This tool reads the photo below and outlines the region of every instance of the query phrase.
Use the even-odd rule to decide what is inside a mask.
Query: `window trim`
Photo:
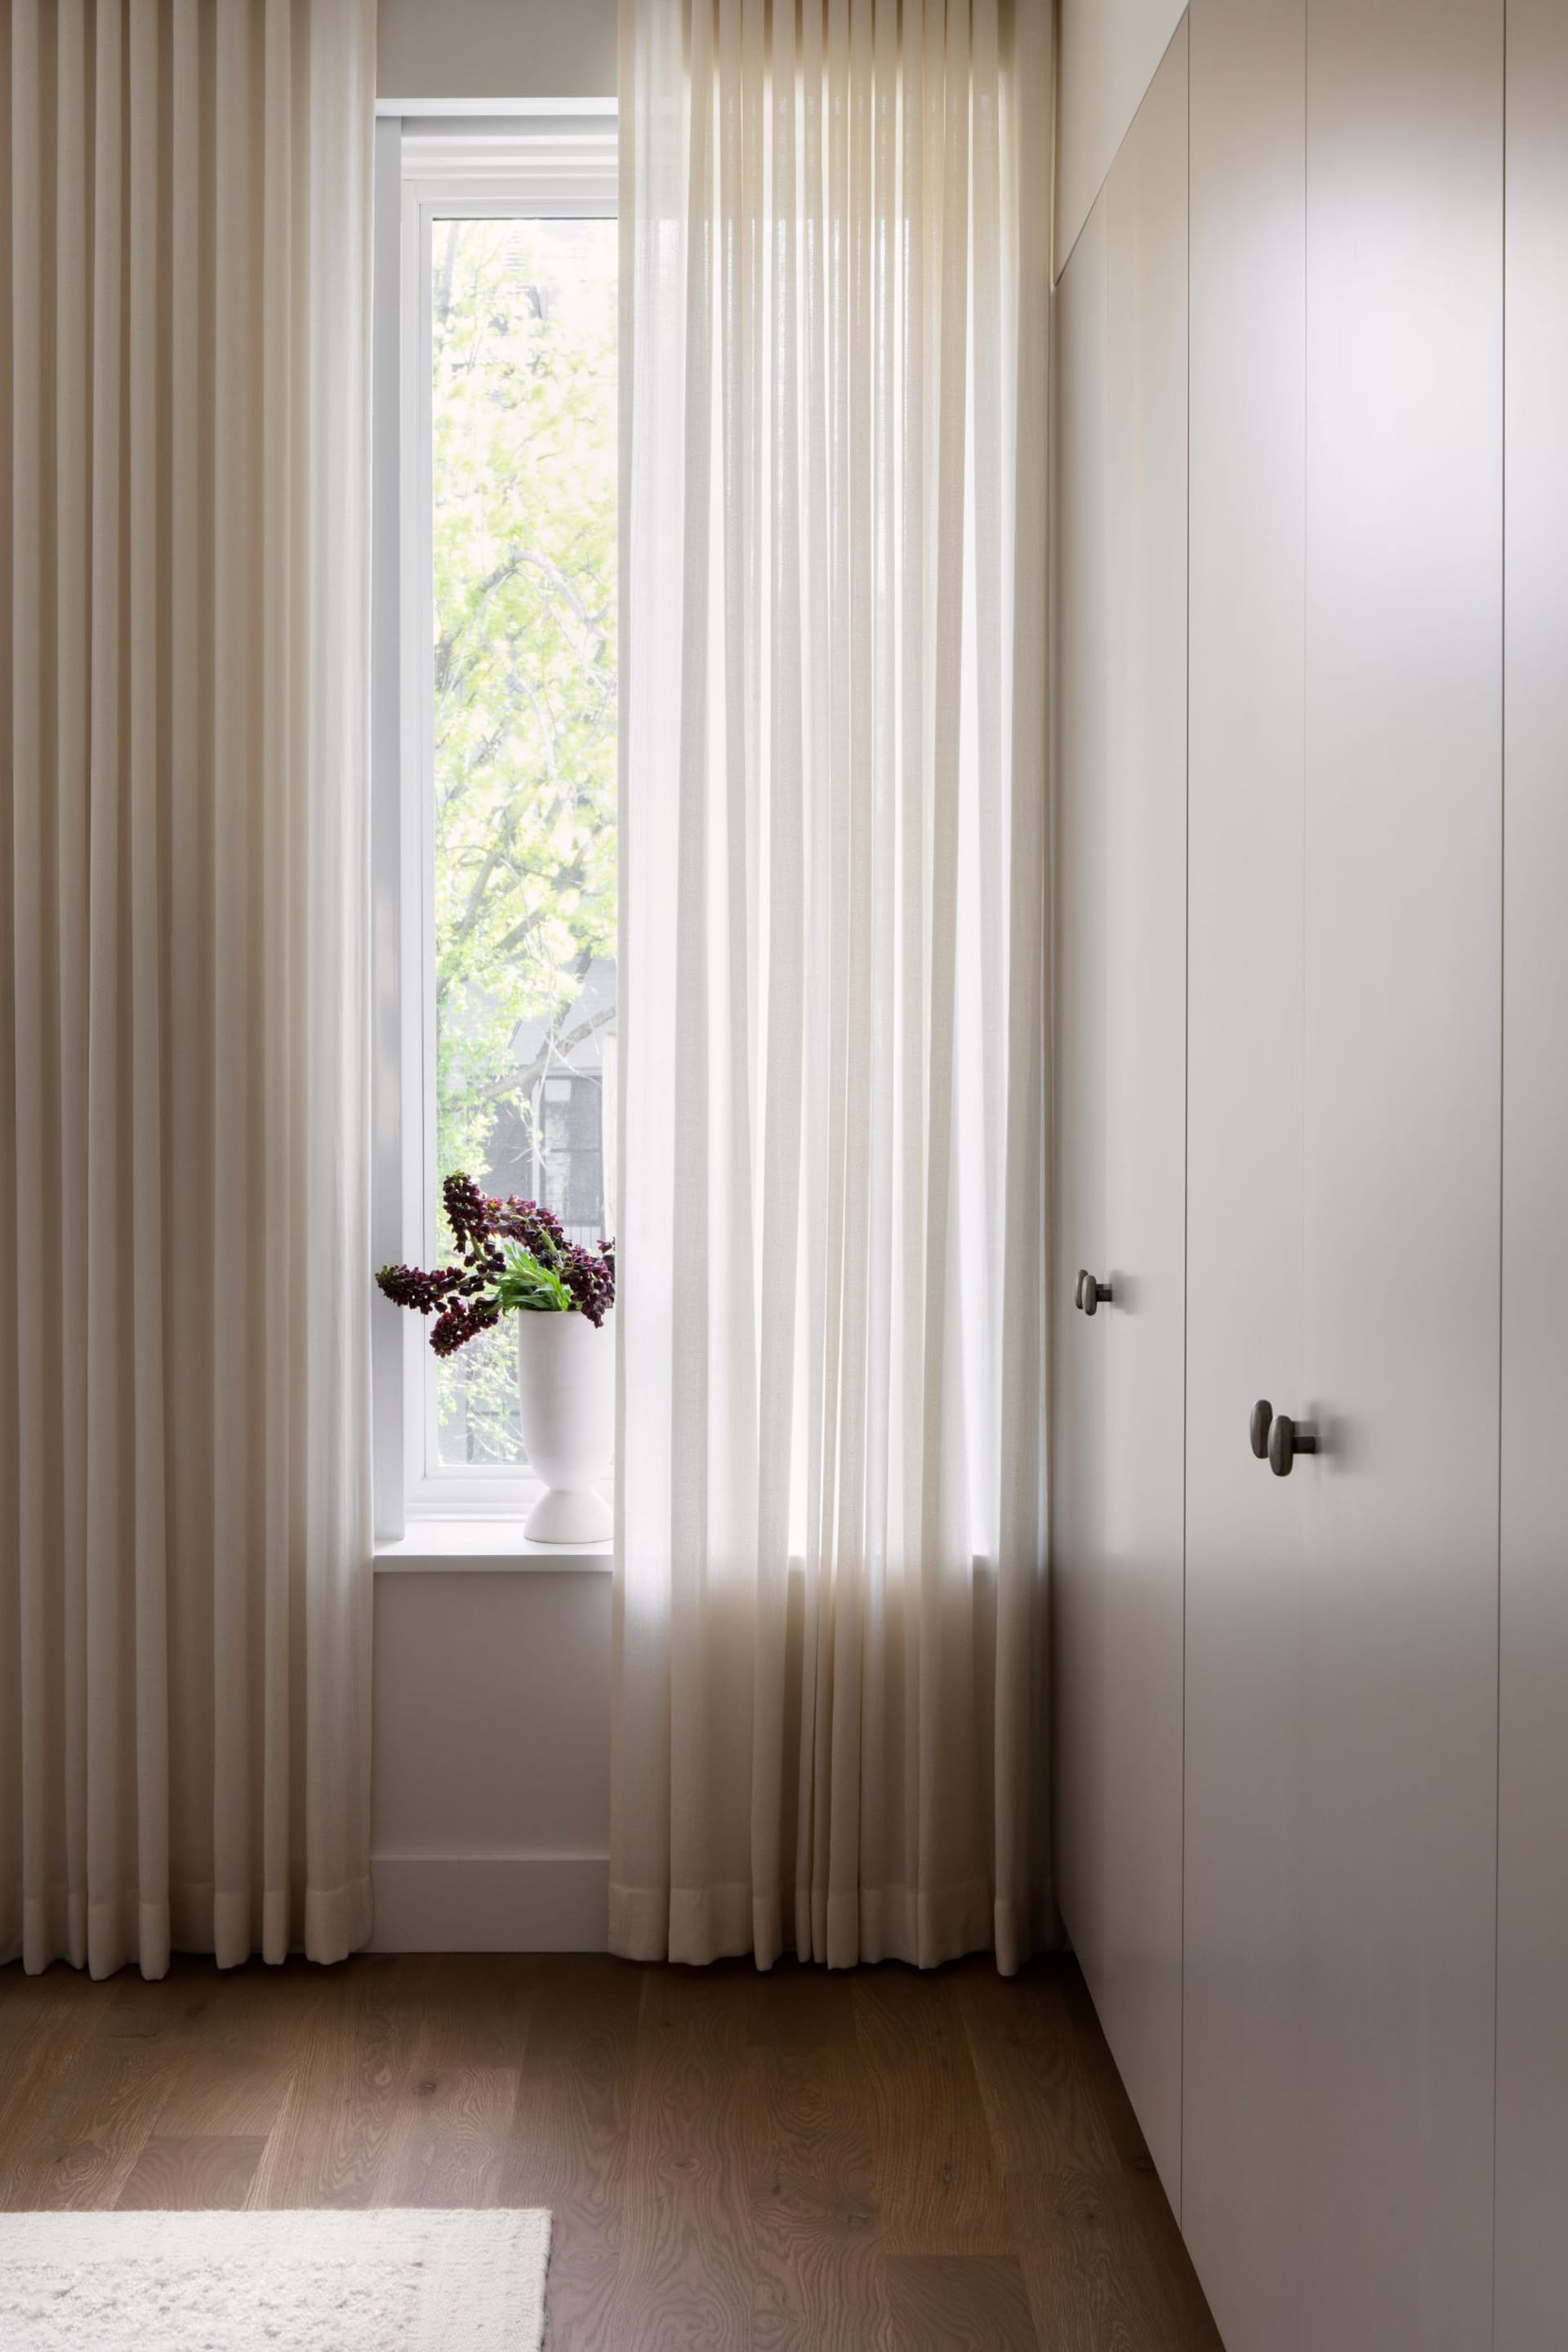
[[[434,926],[433,686],[428,657],[432,619],[430,229],[436,217],[616,217],[619,207],[616,116],[586,107],[580,117],[377,119],[375,144],[374,520],[373,732],[375,782],[372,867],[376,1054],[373,1074],[373,1221],[378,1259],[433,1264],[437,1246],[434,1167],[435,1004],[426,984]],[[528,1471],[434,1465],[435,1394],[425,1318],[386,1309],[377,1300],[373,1338],[374,1523],[378,1542],[403,1539],[411,1522],[522,1518],[541,1489]]]

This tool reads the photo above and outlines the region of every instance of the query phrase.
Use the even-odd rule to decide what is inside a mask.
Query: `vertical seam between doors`
[[[1310,608],[1310,0],[1301,0],[1302,211],[1301,215],[1302,304],[1300,415],[1301,431],[1300,719],[1299,904],[1299,1097],[1300,1157],[1297,1251],[1298,1258],[1296,1379],[1302,1395],[1307,1370],[1308,985],[1307,935],[1308,842],[1308,638]],[[1299,2129],[1295,2155],[1294,2339],[1299,2352],[1302,2337],[1304,2161]],[[1299,1659],[1302,1657],[1308,1566],[1310,1510],[1305,1496],[1296,1507],[1294,1549]],[[1307,1696],[1304,1662],[1298,1666],[1297,1717],[1298,1765],[1304,1759]],[[1297,1884],[1300,1890],[1303,1855],[1304,1792],[1298,1782],[1293,1832],[1297,1838]],[[1295,2023],[1298,2101],[1304,2057],[1302,1994],[1298,1985]],[[1298,1921],[1296,1959],[1300,1967],[1301,1921]]]
[[[1186,1895],[1187,1892],[1188,1549],[1190,1285],[1189,1280],[1191,1171],[1190,1155],[1191,907],[1190,903],[1192,498],[1192,153],[1193,9],[1187,9],[1185,317],[1184,523],[1184,891],[1183,1287],[1182,1540],[1183,1593],[1182,1633],[1181,1874],[1178,2035],[1178,2150],[1180,2205],[1184,2210],[1186,2177],[1185,2024]]]
[[[1503,1439],[1504,1439],[1506,1244],[1507,949],[1506,950],[1508,695],[1508,246],[1509,148],[1508,0],[1501,0],[1500,131],[1501,154],[1500,302],[1499,908],[1498,1228],[1497,1336],[1498,1336],[1497,1549],[1494,1642],[1494,1944],[1493,1945],[1491,2222],[1489,2234],[1491,2341],[1495,2352],[1498,2327],[1498,2126],[1500,2020],[1500,1848],[1502,1832]]]

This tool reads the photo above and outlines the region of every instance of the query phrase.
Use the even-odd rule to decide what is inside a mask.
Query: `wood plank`
[[[177,2136],[158,2132],[146,2140],[116,2200],[121,2210],[237,2210],[244,2209],[265,2147],[265,2137],[228,2135]]]
[[[1139,2156],[1144,2148],[1123,2093],[1116,2105],[1108,2097],[1109,2082],[1120,2089],[1075,1963],[1065,1957],[1036,1963],[1013,1981],[1001,1979],[991,1965],[963,1964],[954,1974],[957,1997],[997,2166],[1002,2173],[1114,2169],[1129,2147]]]
[[[889,2253],[1005,2254],[1015,2251],[984,2108],[952,1979],[942,1973],[921,1975],[893,1964],[856,1974],[854,1991],[858,2044],[868,2083],[873,2148],[873,2177],[884,2249]]]
[[[792,1958],[779,1961],[771,1970],[756,1975],[748,2011],[748,2038],[752,2048],[784,2049],[805,2054],[850,2050],[857,2047],[852,1972],[801,1964]]]
[[[1009,2212],[1022,2250],[1021,2262],[1041,2345],[1055,2352],[1224,2352],[1152,2163],[1104,2171],[1014,2176],[1008,2182]]]
[[[658,2313],[661,2342],[721,2346],[750,2340],[756,2263],[748,2195],[745,2063],[752,1969],[721,1962],[702,1971],[666,1968],[647,1973],[640,2017],[616,2285],[605,2341],[629,2347],[645,2342],[648,2313]]]
[[[544,1964],[531,2016],[502,2179],[500,2202],[517,2206],[548,2205],[554,2214],[551,2281],[567,2276],[566,2258],[583,2255],[599,2262],[618,2248],[645,1970],[626,1963],[591,1955]],[[603,2272],[589,2268],[595,2293],[603,2284]]]
[[[540,1981],[536,1962],[521,1956],[420,1956],[397,1968],[394,1979],[400,2014],[405,2018],[408,2063],[397,2097],[376,2193],[377,2202],[393,2205],[483,2206],[500,2202],[530,2021]]]
[[[323,1979],[325,1996],[305,2024],[298,2063],[247,2200],[252,2207],[355,2207],[375,2202],[382,2166],[393,2138],[399,2095],[409,2071],[407,2020],[396,1993],[395,1963],[360,1959]]]
[[[171,2065],[172,2088],[159,2119],[159,2134],[184,2137],[231,2136],[266,2137],[279,2115],[296,2067],[303,2035],[312,2012],[328,1995],[324,1973],[297,1962],[275,1970],[258,1963],[219,1973],[207,1963],[176,1957],[168,1979],[153,1983],[124,1973],[113,1981],[113,2000],[102,2030],[106,2038],[157,2041]]]
[[[851,1976],[789,1964],[751,1983],[746,2122],[751,2218],[755,2247],[752,2341],[762,2352],[869,2352],[896,2344],[875,2192],[868,2085],[857,2039]]]
[[[16,1964],[1,1972],[11,1987],[11,1996],[0,2009],[0,2151],[19,2149],[38,2125],[58,2089],[60,2078],[100,2022],[114,1995],[109,1983],[96,1983],[62,1965],[28,1979]]]
[[[538,1957],[524,1955],[419,1954],[398,1957],[389,1980],[416,2045],[410,2053],[415,2068],[436,2069],[521,2068],[542,1979]]]
[[[953,1972],[1014,2232],[1041,2344],[1069,2352],[1136,2346],[1139,2352],[1218,2352],[1219,2339],[1076,1963],[1065,1956],[1037,1962],[1011,1983],[971,1962]]]
[[[18,2180],[24,2201],[170,2208],[439,2201],[549,2205],[556,2220],[549,2289],[550,2352],[645,2352],[651,2346],[750,2344],[758,2352],[896,2352],[929,2345],[1212,2352],[1213,2336],[1188,2325],[1179,2242],[1073,1962],[1050,1962],[1005,1985],[981,1961],[941,1972],[645,1969],[605,1959],[418,1958],[219,1974],[205,1962],[180,1963],[163,1986],[0,1973],[0,2080],[21,2085],[31,2147]],[[285,2093],[267,2133],[225,2129],[224,2098],[237,2118],[256,2112],[249,2053],[283,2071]],[[884,2257],[880,2182],[886,2181],[899,2238]],[[1099,2168],[1024,2171],[1070,2154],[1091,2156]],[[169,2113],[210,2115],[210,2130],[172,2131]]]
[[[582,2352],[583,2347],[595,2347],[595,2352],[607,2352],[616,2339],[610,2333],[619,2276],[619,2255],[615,2252],[597,2252],[581,2248],[558,2256],[552,2247],[548,2278],[545,2352]]]
[[[30,2134],[15,2147],[14,2160],[5,2170],[0,2200],[8,2210],[111,2208],[158,2121],[169,2093],[171,2078],[159,2048],[145,2041],[111,2041],[89,2036],[61,2075]]]
[[[376,2187],[376,2202],[391,2206],[485,2207],[500,2204],[520,2081],[518,2068],[416,2068],[400,2091]]]
[[[1019,2263],[1012,2256],[901,2254],[889,2257],[887,2265],[891,2306],[899,2352],[1042,2352]]]

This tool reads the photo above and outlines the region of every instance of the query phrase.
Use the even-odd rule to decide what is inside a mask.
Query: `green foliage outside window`
[[[616,956],[616,223],[603,220],[437,219],[432,231],[437,1178],[469,1167],[489,1184],[492,1162],[526,1149],[541,1078],[582,1056],[593,1030],[614,1027],[614,1002],[578,1005],[591,965]],[[445,1461],[519,1460],[513,1334],[505,1322],[439,1374],[438,1406]]]

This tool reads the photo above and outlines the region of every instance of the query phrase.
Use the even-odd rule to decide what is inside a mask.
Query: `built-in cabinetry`
[[[1229,2352],[1544,2352],[1568,2345],[1568,1489],[1558,1473],[1568,1373],[1568,10],[1536,0],[1194,0],[1062,274],[1058,314],[1056,1653],[1061,1906]],[[1260,1398],[1317,1441],[1279,1477],[1249,1442]],[[1072,1303],[1080,1265],[1110,1284],[1092,1318]],[[1117,268],[1117,222],[1139,257]]]
[[[1303,1517],[1307,1476],[1275,1479],[1250,1452],[1249,1416],[1260,1395],[1294,1414],[1307,1397],[1302,1342],[1305,221],[1304,0],[1212,0],[1191,18],[1191,485],[1187,644],[1190,682],[1187,1129],[1191,1174],[1187,1249],[1183,2231],[1230,2338],[1271,2352],[1294,2346],[1300,2192]]]
[[[1058,1285],[1058,1437],[1087,1474],[1058,1487],[1056,1584],[1062,1637],[1082,1670],[1060,1681],[1059,1758],[1075,1801],[1062,1812],[1059,1866],[1075,1933],[1144,2133],[1174,2202],[1179,2192],[1180,2136],[1183,1441],[1180,1412],[1184,1231],[1184,854],[1186,506],[1186,87],[1184,28],[1168,53],[1080,237],[1062,293],[1058,564],[1080,590],[1063,604],[1058,856],[1073,887],[1058,902],[1059,987],[1074,1015],[1060,1032],[1058,1116],[1074,1146],[1062,1156],[1055,1229],[1058,1264],[1066,1251],[1111,1298],[1086,1317]]]
[[[1507,16],[1503,962],[1503,1191],[1496,2241],[1496,2352],[1556,2352],[1568,2344],[1568,8],[1562,0],[1509,0]]]
[[[1475,2352],[1489,2339],[1496,1810],[1501,937],[1502,0],[1308,0],[1307,58],[1303,1402],[1325,1439],[1304,1477],[1300,2344],[1314,2352]]]

